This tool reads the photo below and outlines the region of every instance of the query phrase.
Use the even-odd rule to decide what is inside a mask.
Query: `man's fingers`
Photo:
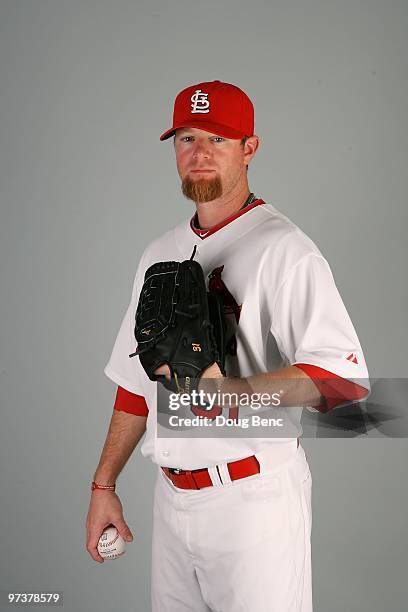
[[[98,543],[103,531],[107,525],[102,528],[96,529],[87,529],[87,544],[86,548],[89,553],[94,560],[100,563],[104,563],[104,560],[99,553],[97,549]],[[132,533],[130,529],[124,520],[115,523],[111,523],[111,525],[114,525],[118,531],[125,541],[129,542],[133,541],[133,537]]]
[[[96,530],[89,531],[88,529],[87,545],[86,547],[89,553],[94,560],[100,563],[105,562],[98,552],[97,547],[99,539],[102,534],[104,527],[100,530],[94,531]]]
[[[164,364],[155,369],[154,373],[159,376],[161,375],[166,377],[167,381],[171,379],[171,375],[169,367],[167,364]]]
[[[215,361],[214,363],[204,370],[203,374],[202,375],[203,378],[224,378],[224,377],[217,363]]]
[[[133,536],[130,529],[126,523],[124,522],[126,521],[122,521],[115,524],[115,526],[119,533],[123,538],[126,541],[130,542],[133,540]]]
[[[203,373],[203,378],[224,378],[217,363],[214,363],[206,369]],[[169,366],[167,364],[163,364],[155,369],[154,373],[159,376],[165,376],[167,380],[171,380],[171,374]]]

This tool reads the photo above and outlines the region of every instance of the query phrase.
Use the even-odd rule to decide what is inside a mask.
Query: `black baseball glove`
[[[190,392],[197,387],[199,378],[207,367],[216,362],[225,376],[225,325],[222,298],[214,292],[207,292],[205,280],[201,265],[192,259],[180,262],[168,261],[155,263],[147,269],[136,312],[134,333],[137,343],[137,350],[128,357],[137,355],[150,380],[159,381],[169,390],[177,393]],[[162,364],[167,364],[171,374],[171,380],[153,373]]]

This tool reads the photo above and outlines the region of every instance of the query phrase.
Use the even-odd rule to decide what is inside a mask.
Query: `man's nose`
[[[209,145],[206,143],[198,143],[198,141],[195,145],[193,152],[193,157],[203,156],[207,158],[210,154]]]

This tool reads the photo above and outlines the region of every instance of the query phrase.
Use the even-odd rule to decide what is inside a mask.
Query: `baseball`
[[[112,525],[105,528],[99,540],[97,548],[100,555],[105,559],[115,559],[120,556],[124,554],[125,550],[125,543],[124,539],[120,535],[117,529]]]

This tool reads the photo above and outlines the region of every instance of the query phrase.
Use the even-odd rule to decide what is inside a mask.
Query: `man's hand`
[[[224,378],[217,363],[214,363],[204,370],[201,378]],[[153,372],[157,375],[164,375],[168,381],[171,377],[170,370],[167,364],[162,365]]]
[[[96,490],[92,492],[89,509],[86,521],[87,539],[87,543],[86,547],[89,553],[94,560],[100,563],[105,562],[98,552],[97,547],[99,539],[104,529],[109,525],[114,525],[117,529],[120,535],[128,542],[133,540],[133,536],[123,517],[123,509],[119,498],[115,492],[103,490]]]
[[[219,378],[224,378],[224,377],[217,363],[214,363],[210,366],[205,370],[204,370],[203,374],[201,378],[210,378],[214,379]]]
[[[217,363],[214,363],[204,370],[204,371],[198,382],[198,388],[199,392],[203,392],[206,394],[217,392],[218,388],[214,381],[216,379],[225,379]],[[164,375],[169,381],[171,376],[169,368],[167,364],[163,364],[153,372],[157,375]]]

